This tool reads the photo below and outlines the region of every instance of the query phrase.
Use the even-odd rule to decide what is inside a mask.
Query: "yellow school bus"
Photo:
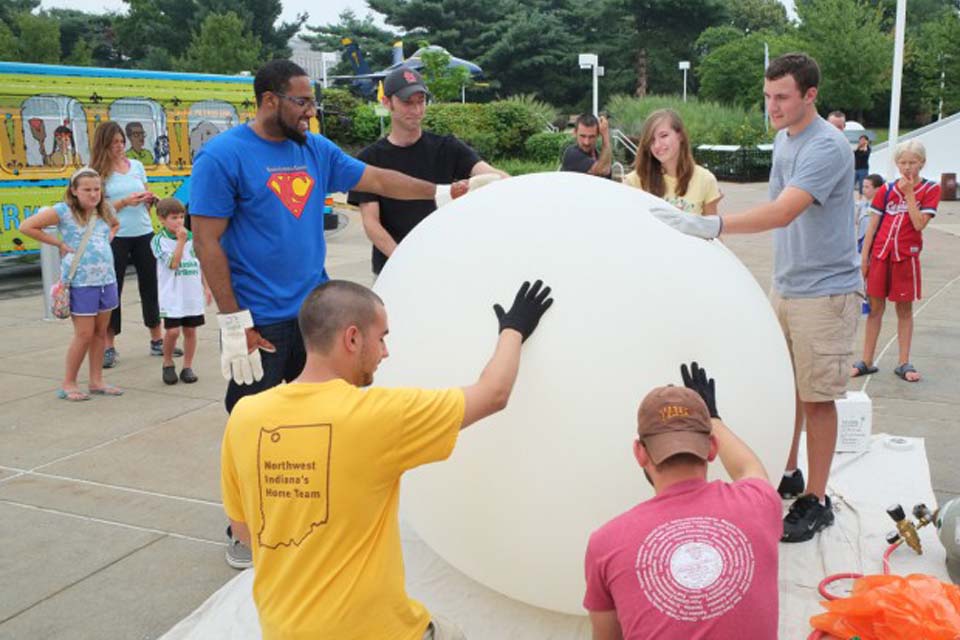
[[[230,127],[252,120],[256,109],[251,76],[229,76],[0,62],[0,245],[0,255],[36,252],[37,243],[19,234],[19,225],[26,217],[61,200],[71,173],[90,161],[90,145],[98,123],[108,120],[117,121],[127,132],[128,156],[140,160],[145,166],[150,189],[161,197],[174,196],[189,202],[189,178],[193,159],[201,147],[213,136]]]

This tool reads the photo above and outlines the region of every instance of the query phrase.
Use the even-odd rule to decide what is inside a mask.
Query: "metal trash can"
[[[941,173],[941,200],[946,201],[952,201],[957,200],[957,173]]]

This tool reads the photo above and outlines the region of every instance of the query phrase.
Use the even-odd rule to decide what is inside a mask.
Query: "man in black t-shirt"
[[[577,119],[574,133],[577,143],[567,148],[562,159],[561,171],[577,172],[609,178],[611,174],[612,158],[612,149],[607,118],[602,116],[598,119],[591,114],[582,114]],[[598,136],[602,141],[602,146],[599,153],[596,146]]]
[[[387,137],[381,139],[365,148],[357,155],[358,159],[372,166],[391,169],[438,184],[451,184],[451,195],[460,195],[466,191],[466,185],[457,183],[482,174],[497,174],[503,177],[508,176],[482,160],[473,149],[452,135],[440,136],[422,130],[421,123],[425,113],[427,90],[419,73],[404,66],[390,73],[385,79],[383,105],[390,111],[391,130]],[[350,191],[348,201],[359,206],[365,232],[373,244],[372,268],[375,274],[379,273],[399,242],[418,224],[437,208],[436,200],[414,200],[402,201],[362,192]]]

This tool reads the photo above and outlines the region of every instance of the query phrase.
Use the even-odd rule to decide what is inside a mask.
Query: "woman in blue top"
[[[125,155],[126,137],[120,125],[112,121],[100,123],[95,131],[91,154],[91,165],[104,179],[104,196],[116,211],[120,227],[111,243],[115,270],[117,274],[118,295],[122,296],[124,277],[128,264],[132,263],[136,269],[144,324],[151,330],[150,354],[162,356],[162,342],[155,261],[150,245],[154,232],[149,211],[157,197],[147,189],[147,177],[142,163]],[[114,367],[119,358],[115,346],[115,336],[121,332],[121,315],[119,305],[113,313],[107,333],[104,367]]]
[[[111,313],[118,305],[117,285],[110,242],[119,225],[109,204],[102,196],[100,176],[91,168],[85,166],[73,173],[62,203],[42,209],[21,224],[20,232],[38,241],[59,247],[61,256],[61,281],[67,282],[74,259],[89,225],[93,225],[70,285],[70,308],[75,334],[67,352],[65,377],[58,394],[60,398],[72,401],[88,400],[90,395],[79,390],[77,375],[86,353],[89,361],[89,390],[91,394],[114,396],[121,395],[121,390],[103,382],[102,368],[107,327]],[[56,225],[61,238],[45,233],[43,228]]]

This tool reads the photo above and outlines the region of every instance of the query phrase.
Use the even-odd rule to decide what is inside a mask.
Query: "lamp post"
[[[686,102],[687,100],[687,74],[690,67],[690,61],[679,61],[679,69],[683,71],[683,101]]]
[[[592,97],[592,112],[594,116],[598,116],[598,78],[604,75],[604,68],[598,64],[598,56],[595,54],[579,54],[579,65],[581,69],[592,69],[593,90]]]
[[[336,64],[338,58],[338,54],[331,52],[321,52],[322,82],[322,86],[324,89],[328,88],[328,82],[327,71],[328,63]]]
[[[897,0],[897,5],[895,27],[895,40],[891,97],[888,146],[891,152],[888,170],[889,175],[896,175],[896,168],[893,159],[899,135],[899,117],[901,93],[904,46],[904,36],[906,17],[906,0]]]

